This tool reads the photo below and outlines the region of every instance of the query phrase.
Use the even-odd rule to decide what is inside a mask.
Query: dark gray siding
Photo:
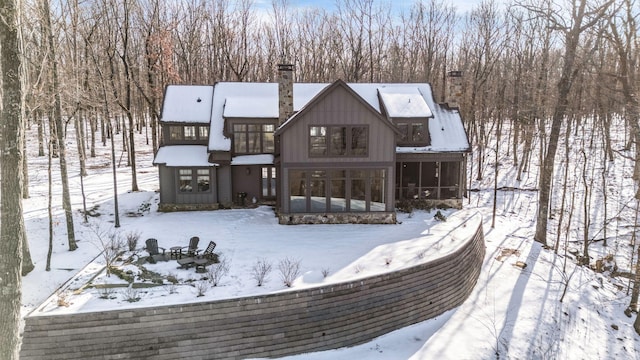
[[[239,165],[237,166],[232,166],[232,175],[234,183],[234,195],[237,199],[238,192],[243,192],[247,194],[245,201],[246,204],[250,204],[254,196],[257,200],[261,198],[261,165]]]
[[[217,168],[217,179],[216,179],[218,194],[219,202],[226,206],[230,205],[233,201],[232,184],[231,169],[231,165],[225,165]]]
[[[385,169],[387,174],[385,200],[387,211],[394,211],[395,195],[394,187],[396,132],[370,108],[342,87],[337,87],[318,101],[308,111],[295,118],[293,123],[281,134],[281,161],[282,165],[280,190],[282,195],[281,209],[284,214],[290,212],[289,205],[289,193],[288,170],[293,169],[321,169],[340,168]],[[368,155],[364,157],[309,157],[309,127],[324,125],[364,125],[368,127]]]
[[[388,162],[395,160],[395,133],[390,126],[375,115],[372,110],[355,98],[345,88],[337,87],[333,91],[314,105],[310,111],[299,117],[294,118],[294,123],[281,135],[281,160],[283,164],[300,162],[315,163],[329,162],[336,163]],[[334,125],[332,124],[347,125],[355,124],[362,125],[367,125],[369,130],[369,152],[368,157],[332,158],[309,158],[308,154],[309,142],[309,126],[314,125]]]
[[[179,167],[167,167],[164,165],[159,165],[160,181],[161,186],[160,193],[160,199],[162,204],[213,204],[218,202],[216,178],[216,168],[212,167],[208,168],[210,172],[210,189],[206,192],[197,192],[189,193],[179,192],[177,184],[178,173]]]
[[[173,204],[176,200],[176,180],[175,169],[167,167],[160,163],[159,168],[160,199],[161,203]]]

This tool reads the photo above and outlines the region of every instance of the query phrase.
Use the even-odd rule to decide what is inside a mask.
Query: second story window
[[[208,139],[209,128],[205,126],[200,126],[199,129],[199,135],[200,139]]]
[[[237,154],[251,154],[274,153],[274,138],[275,124],[233,124],[233,132],[234,152]]]
[[[354,156],[367,156],[368,150],[368,128],[365,126],[311,126],[309,129],[309,147],[310,156],[327,156],[331,157]]]
[[[196,130],[195,126],[185,126],[184,129],[184,139],[187,140],[196,140]]]
[[[428,144],[429,142],[428,132],[425,123],[420,121],[405,121],[396,123],[400,132],[398,142],[404,144]]]
[[[169,136],[169,141],[174,142],[202,142],[208,140],[208,125],[170,125],[168,134]]]
[[[183,133],[182,126],[170,126],[169,132],[170,134],[170,140],[182,140],[183,138]]]

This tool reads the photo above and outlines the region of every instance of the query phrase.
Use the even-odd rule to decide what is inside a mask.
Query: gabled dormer
[[[397,146],[415,146],[419,147],[431,145],[431,138],[429,132],[429,119],[433,118],[433,114],[427,103],[417,87],[408,86],[404,87],[382,87],[378,88],[378,97],[381,104],[381,108],[386,115],[398,129]]]
[[[161,117],[162,131],[162,145],[207,145],[209,137],[209,126],[211,118],[213,87],[209,86],[179,85],[171,85],[166,87],[165,94]]]
[[[229,96],[225,98],[224,107],[222,115],[224,119],[224,135],[231,140],[231,156],[266,154],[273,154],[275,151],[275,146],[274,133],[276,129],[278,121],[278,114],[277,99],[273,96]]]

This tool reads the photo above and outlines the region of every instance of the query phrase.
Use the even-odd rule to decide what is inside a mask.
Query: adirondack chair
[[[177,261],[181,268],[187,269],[193,266],[196,266],[196,272],[204,272],[206,265],[217,262],[217,255],[213,251],[217,245],[214,241],[210,241],[206,249],[202,254],[190,257],[179,259]]]
[[[200,250],[198,250],[199,237],[195,236],[191,238],[188,246],[182,248],[182,249],[186,249],[186,256],[189,257],[193,257],[197,255]]]
[[[214,254],[213,250],[214,250],[217,244],[213,241],[210,241],[206,249],[205,250],[199,257],[208,259],[212,260],[213,259],[215,254]]]
[[[158,240],[154,238],[150,238],[146,240],[146,250],[149,254],[150,256],[159,255],[160,255],[160,248],[162,251],[162,255],[166,254],[165,253],[165,248],[161,247],[158,246]]]

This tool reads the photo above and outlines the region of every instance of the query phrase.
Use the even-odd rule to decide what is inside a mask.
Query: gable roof
[[[385,117],[381,113],[379,109],[374,108],[373,104],[364,99],[347,84],[343,80],[338,79],[330,85],[326,87],[321,91],[302,108],[299,112],[295,113],[276,130],[276,134],[282,133],[288,127],[298,118],[306,113],[329,94],[339,88],[343,88],[356,99],[361,102],[364,107],[371,111],[372,114],[377,117],[387,125],[395,132],[399,130]]]
[[[381,102],[388,116],[392,118],[408,118],[431,117],[434,115],[417,87],[411,86],[399,87],[394,87],[378,88],[377,90],[381,100]]]
[[[161,122],[183,122],[208,124],[211,118],[213,91],[213,86],[207,85],[168,85],[165,89],[161,117]]]
[[[220,82],[215,84],[213,95],[208,147],[210,151],[230,151],[231,140],[223,135],[225,117],[254,118],[278,118],[278,83],[226,82]],[[313,83],[315,84],[294,84],[294,111],[298,111],[318,93],[323,88],[328,84]]]

